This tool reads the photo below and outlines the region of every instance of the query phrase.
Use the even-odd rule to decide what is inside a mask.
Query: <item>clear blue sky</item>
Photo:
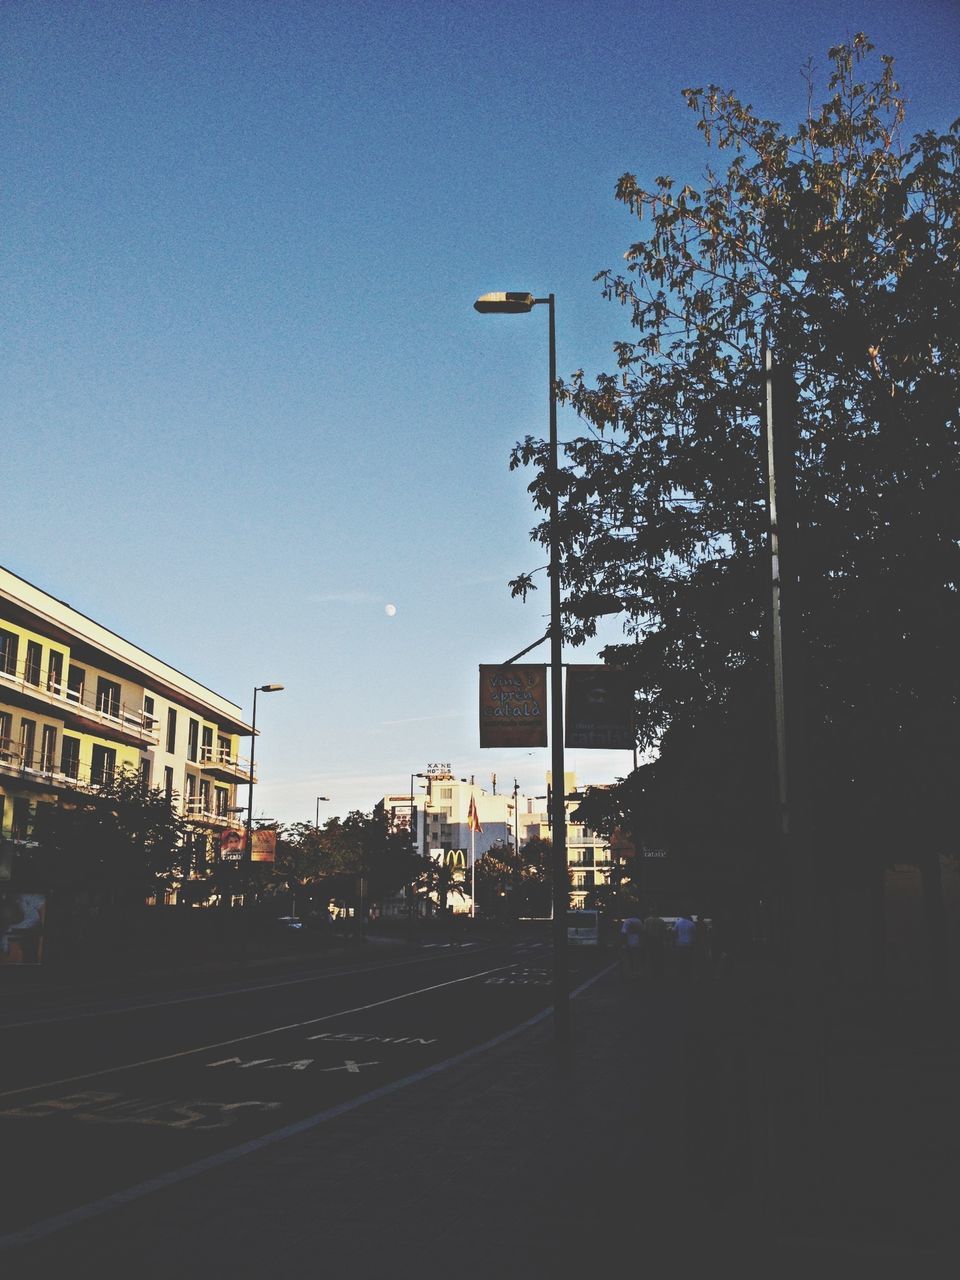
[[[826,48],[862,30],[892,56],[911,102],[906,131],[944,127],[960,113],[960,7],[952,0],[807,0],[485,0],[5,0],[1,12],[4,339],[0,345],[4,536],[1,563],[241,704],[249,717],[253,685],[278,680],[287,692],[259,699],[257,816],[312,820],[318,793],[332,797],[321,815],[367,808],[432,761],[451,761],[456,774],[541,793],[548,752],[480,752],[476,727],[477,664],[508,658],[543,632],[547,585],[525,605],[509,600],[507,578],[544,561],[527,537],[534,520],[524,475],[507,470],[512,443],[547,429],[546,315],[479,317],[473,298],[495,288],[557,294],[559,372],[610,368],[612,343],[626,333],[623,313],[601,299],[592,275],[619,262],[636,229],[612,195],[621,172],[699,180],[706,156],[679,90],[716,81],[791,126],[806,109],[801,67],[812,56],[824,82]],[[570,752],[580,781],[607,782],[629,770],[628,753]],[[566,656],[594,661],[597,647]]]

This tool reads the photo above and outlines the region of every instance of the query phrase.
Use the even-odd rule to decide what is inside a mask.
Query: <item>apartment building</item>
[[[0,570],[0,879],[9,879],[18,848],[31,839],[38,805],[69,802],[122,770],[135,770],[146,784],[163,788],[189,822],[197,875],[202,875],[215,852],[215,838],[224,827],[238,827],[237,784],[250,782],[249,763],[239,755],[240,741],[252,732],[236,705],[6,569]]]
[[[577,790],[577,782],[575,773],[566,773],[565,777],[566,845],[567,864],[570,872],[571,888],[570,909],[584,909],[589,891],[610,884],[613,865],[610,840],[571,818],[583,795]],[[532,838],[551,839],[551,824],[548,809],[542,803],[543,797],[524,797],[518,818],[521,845]],[[547,778],[548,788],[553,784],[549,772]]]

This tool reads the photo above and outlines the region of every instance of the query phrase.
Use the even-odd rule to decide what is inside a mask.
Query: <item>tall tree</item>
[[[793,389],[800,590],[798,631],[807,669],[804,693],[811,815],[817,846],[831,864],[917,856],[920,861],[956,847],[950,799],[958,772],[960,487],[957,416],[960,399],[960,231],[958,227],[960,124],[903,142],[904,101],[888,56],[875,61],[871,43],[862,35],[829,51],[831,69],[824,103],[816,108],[812,71],[807,116],[791,131],[758,115],[734,93],[715,86],[684,91],[707,147],[729,158],[723,168],[708,167],[700,189],[661,176],[647,189],[630,173],[619,179],[617,198],[649,230],[626,251],[627,270],[599,273],[604,295],[625,307],[635,333],[616,345],[617,369],[589,384],[581,370],[560,391],[588,428],[566,445],[560,484],[564,584],[576,606],[567,619],[572,641],[596,633],[588,601],[614,595],[624,608],[627,640],[604,654],[635,674],[639,745],[658,748],[661,758],[609,802],[663,820],[677,819],[681,777],[688,797],[702,795],[726,840],[739,841],[758,789],[768,785],[769,584],[762,419],[761,343],[765,334]],[[549,475],[547,442],[526,438],[514,450],[513,464],[539,468],[530,490],[546,511]],[[701,733],[728,747],[707,759],[693,747]],[[521,574],[513,589],[524,594],[533,584]],[[754,765],[736,782],[740,757]],[[545,521],[533,533],[547,542]]]

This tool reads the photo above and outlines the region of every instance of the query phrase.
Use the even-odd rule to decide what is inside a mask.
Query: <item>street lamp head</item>
[[[474,304],[474,309],[481,313],[505,313],[509,314],[526,313],[532,310],[536,300],[532,294],[524,292],[493,292],[482,295]]]
[[[261,686],[257,686],[257,690],[261,692],[271,692],[282,691],[284,688],[283,684],[274,683],[270,684],[266,684]]]

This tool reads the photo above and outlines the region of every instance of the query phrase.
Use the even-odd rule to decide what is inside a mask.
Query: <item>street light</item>
[[[284,690],[282,684],[273,683],[255,687],[253,693],[253,704],[252,709],[250,765],[245,845],[243,854],[242,901],[245,910],[247,906],[248,884],[252,853],[253,798],[256,730],[256,705],[258,692],[270,693]]]
[[[325,796],[318,796],[316,799],[316,813],[315,828],[319,830],[319,806],[321,802],[329,802],[330,798]]]
[[[483,294],[473,305],[481,314],[526,314],[536,305],[548,306],[549,378],[549,536],[551,711],[551,754],[554,795],[565,796],[562,687],[563,681],[559,509],[559,483],[556,378],[555,294],[540,299],[525,291]],[[554,803],[551,818],[553,869],[554,1032],[561,1046],[569,1042],[570,1024],[566,914],[567,910],[566,805]]]

